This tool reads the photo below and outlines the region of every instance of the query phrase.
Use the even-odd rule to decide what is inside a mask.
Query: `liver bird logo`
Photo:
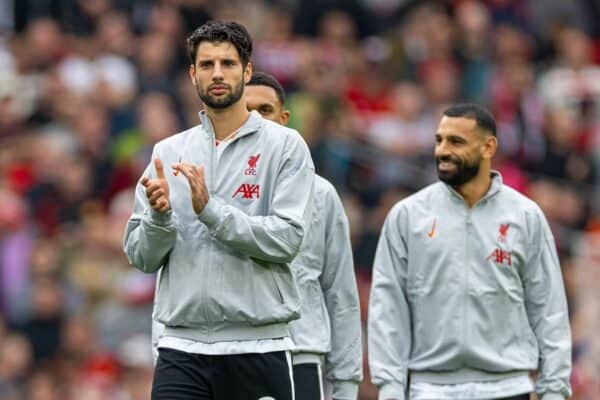
[[[258,161],[260,157],[260,153],[256,154],[258,155],[250,156],[248,163],[249,168],[251,169],[255,169]]]
[[[506,239],[507,233],[510,226],[509,222],[505,224],[500,224],[499,231],[499,235],[498,239],[500,242],[504,242]]]

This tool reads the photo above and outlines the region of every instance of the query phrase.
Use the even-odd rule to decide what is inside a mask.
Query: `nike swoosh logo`
[[[433,238],[435,234],[436,222],[436,218],[434,218],[434,219],[431,231],[426,234],[431,238]]]

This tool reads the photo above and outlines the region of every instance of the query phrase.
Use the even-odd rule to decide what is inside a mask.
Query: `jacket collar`
[[[233,140],[235,140],[241,137],[257,132],[260,128],[263,122],[263,118],[257,111],[253,110],[246,121],[238,130],[236,136]],[[214,138],[215,134],[214,129],[212,123],[205,110],[203,110],[198,113],[202,128],[206,137],[210,138]]]
[[[503,181],[502,176],[500,172],[496,170],[491,170],[490,175],[491,181],[490,187],[488,191],[478,202],[478,203],[491,197],[497,194],[501,189],[503,185]],[[464,199],[460,193],[456,191],[453,187],[443,182],[442,181],[443,186],[449,191],[451,195],[458,199],[463,203]]]

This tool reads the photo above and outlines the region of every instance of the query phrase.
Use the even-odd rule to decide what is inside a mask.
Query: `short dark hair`
[[[494,117],[488,110],[483,107],[473,103],[459,103],[451,106],[444,111],[443,115],[450,117],[462,117],[476,120],[476,125],[480,128],[496,137],[496,123]]]
[[[276,92],[278,100],[280,101],[281,105],[285,105],[285,92],[283,88],[276,78],[271,75],[267,73],[258,71],[254,71],[250,80],[247,84],[247,86],[266,86],[272,88]]]
[[[248,64],[252,54],[253,46],[252,39],[244,26],[235,22],[209,21],[196,29],[187,39],[187,43],[188,55],[192,64],[195,65],[198,46],[204,41],[215,43],[216,42],[229,42],[235,46],[244,67]]]

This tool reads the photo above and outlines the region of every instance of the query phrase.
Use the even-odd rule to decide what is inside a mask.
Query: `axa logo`
[[[512,253],[509,251],[504,250],[500,248],[496,248],[487,258],[488,261],[491,260],[495,262],[497,264],[503,265],[506,263],[507,267],[512,265]]]
[[[248,167],[244,172],[245,175],[252,175],[252,176],[256,175],[256,169],[258,161],[260,157],[260,153],[256,153],[258,154],[249,157],[248,163]]]
[[[508,223],[504,224],[500,224],[499,231],[498,241],[502,243],[504,243],[506,240],[507,234],[510,227],[510,224]]]
[[[245,183],[240,185],[231,198],[235,198],[241,194],[243,199],[247,199],[260,198],[260,184],[249,184]]]

